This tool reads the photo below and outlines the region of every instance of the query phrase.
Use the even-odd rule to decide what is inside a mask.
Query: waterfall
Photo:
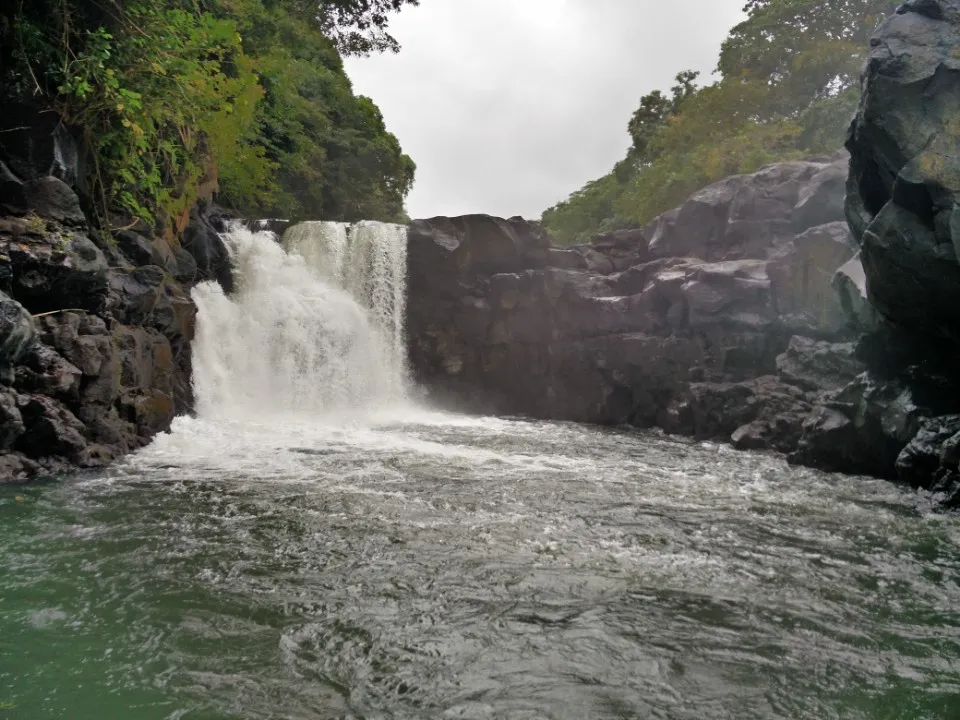
[[[406,227],[365,222],[352,227],[336,223],[305,223],[288,229],[281,247],[274,234],[234,225],[224,238],[230,252],[236,291],[228,297],[217,283],[202,283],[192,291],[198,310],[197,331],[194,343],[194,384],[198,413],[203,417],[239,419],[294,413],[317,415],[372,411],[402,401],[406,395],[406,355],[403,322],[405,307]]]

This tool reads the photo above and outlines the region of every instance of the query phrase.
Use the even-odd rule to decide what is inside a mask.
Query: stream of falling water
[[[238,420],[275,415],[306,414],[314,417],[344,414],[360,415],[403,403],[406,393],[405,340],[403,330],[406,265],[405,227],[366,222],[349,229],[343,224],[315,222],[294,226],[286,232],[283,248],[269,232],[254,232],[237,225],[227,238],[234,268],[235,292],[228,298],[217,283],[204,283],[193,291],[198,310],[197,336],[194,345],[194,386],[199,417]]]
[[[318,720],[346,719],[584,720],[955,720],[960,717],[960,519],[928,513],[925,497],[878,480],[835,476],[789,467],[779,458],[629,431],[434,412],[411,402],[406,391],[403,330],[405,259],[404,228],[366,223],[355,226],[310,223],[289,229],[284,240],[235,228],[228,238],[237,277],[237,293],[227,298],[215,284],[195,289],[199,315],[194,357],[199,416],[178,419],[172,431],[110,471],[16,490],[0,487],[0,720]]]

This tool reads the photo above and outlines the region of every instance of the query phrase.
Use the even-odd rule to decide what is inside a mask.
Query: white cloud
[[[347,59],[347,69],[357,92],[372,97],[382,110],[388,126],[418,165],[417,182],[407,202],[413,217],[476,212],[533,217],[591,179],[606,173],[624,154],[628,145],[626,125],[641,96],[656,88],[669,89],[676,73],[687,68],[712,73],[722,40],[741,17],[741,0],[432,0],[421,0],[421,7],[406,9],[394,18],[390,29],[404,47],[399,54]]]

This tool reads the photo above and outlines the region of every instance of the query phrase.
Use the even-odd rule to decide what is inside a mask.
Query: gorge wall
[[[50,113],[15,118],[20,124],[0,135],[0,441],[0,482],[15,482],[66,469],[98,467],[146,444],[157,433],[167,429],[174,416],[192,408],[190,343],[193,337],[196,310],[189,289],[204,278],[230,285],[228,256],[217,232],[224,229],[221,217],[205,208],[195,208],[184,231],[157,236],[130,228],[107,234],[90,226],[75,191],[82,177],[78,144]]]
[[[863,77],[863,97],[847,143],[850,155],[773,165],[751,175],[728,178],[693,195],[687,202],[643,228],[600,235],[584,246],[558,249],[535,223],[478,216],[415,221],[410,232],[410,355],[420,383],[439,401],[476,410],[566,420],[654,427],[699,438],[727,440],[744,449],[772,449],[787,453],[792,461],[830,470],[899,479],[935,492],[944,505],[960,505],[960,352],[960,146],[960,65],[953,50],[960,45],[959,0],[910,0],[878,29]]]
[[[844,220],[843,195],[848,159],[843,155],[820,160],[773,165],[751,175],[728,178],[703,190],[644,229],[620,231],[595,238],[589,245],[560,249],[533,223],[476,216],[415,221],[410,228],[410,337],[412,366],[435,397],[484,411],[598,423],[627,423],[705,438],[732,437],[741,447],[794,449],[803,417],[812,410],[818,391],[843,387],[863,371],[852,343],[858,322],[870,322],[853,270],[844,286],[845,300],[832,288],[837,268],[853,260],[856,250]]]

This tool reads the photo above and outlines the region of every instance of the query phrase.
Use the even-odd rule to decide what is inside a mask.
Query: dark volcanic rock
[[[693,436],[699,439],[731,441],[740,449],[770,449],[789,450],[795,447],[800,435],[803,421],[812,408],[810,398],[800,388],[779,382],[775,377],[767,376],[739,383],[693,383],[682,393],[678,394],[667,408],[662,424],[668,432]]]
[[[836,393],[827,396],[804,423],[803,434],[797,450],[791,458],[795,462],[832,471],[873,475],[880,477],[894,477],[895,462],[903,449],[917,433],[929,412],[917,404],[910,388],[896,382],[879,382],[868,374],[863,374],[859,378]]]
[[[539,226],[520,219],[506,220],[485,215],[474,215],[457,218],[437,218],[413,221],[409,228],[410,272],[428,273],[442,268],[448,272],[456,271],[452,278],[433,277],[438,284],[448,280],[456,282],[458,276],[493,275],[500,273],[515,273],[528,268],[546,267],[550,246],[549,239]]]
[[[18,404],[16,394],[4,390],[0,395],[0,452],[7,453],[12,449],[17,441],[24,433],[26,429]],[[0,470],[0,479],[3,474]]]
[[[228,293],[233,291],[233,279],[229,253],[220,235],[228,230],[230,223],[237,220],[233,217],[214,206],[202,206],[193,210],[190,216],[190,223],[184,231],[180,241],[181,248],[195,260],[196,280],[216,280]]]
[[[837,293],[842,311],[846,319],[847,327],[854,332],[863,333],[873,333],[879,329],[880,321],[878,314],[869,301],[865,273],[858,253],[841,267],[834,277],[833,286]]]
[[[777,307],[782,322],[794,332],[827,337],[841,337],[849,327],[849,318],[834,287],[834,279],[838,270],[855,255],[849,230],[845,222],[837,222],[815,227],[798,235],[775,252],[768,266],[768,270]]]
[[[896,462],[896,469],[900,479],[914,486],[947,494],[947,503],[954,506],[960,504],[960,470],[957,465],[960,461],[960,414],[929,419],[924,422],[920,430],[900,454]]]
[[[833,272],[853,255],[841,226],[827,224],[842,217],[841,203],[827,191],[843,185],[843,159],[786,164],[718,183],[648,228],[600,234],[589,245],[563,249],[550,247],[538,224],[476,216],[415,221],[410,228],[408,329],[411,361],[418,381],[436,399],[483,411],[605,423],[631,423],[644,428],[659,424],[690,434],[727,437],[743,426],[756,422],[739,444],[790,449],[812,404],[804,389],[771,377],[777,372],[777,357],[786,351],[794,328],[830,338],[846,332],[846,318],[837,301],[831,301]],[[825,349],[796,373],[809,383],[822,375],[833,388],[850,364],[833,366]],[[715,432],[704,408],[708,397],[717,397],[723,408],[722,432]],[[672,411],[690,416],[682,422],[668,417]],[[703,382],[696,391],[688,390],[694,380]],[[779,409],[790,421],[776,421]],[[803,222],[817,222],[815,231]]]
[[[39,393],[72,403],[78,402],[83,374],[81,370],[61,356],[56,350],[44,344],[37,344],[20,365],[16,369],[14,387],[22,392],[31,393]]]
[[[960,99],[960,61],[954,49],[960,44],[960,4],[955,0],[910,0],[882,25],[873,40],[871,55],[864,72],[862,101],[847,144],[852,156],[846,211],[860,247],[871,303],[885,318],[914,332],[926,332],[960,343],[960,266],[957,259],[960,236],[960,136],[955,128]]]
[[[192,404],[190,344],[193,338],[196,310],[188,292],[192,283],[205,279],[219,279],[229,286],[231,278],[229,255],[219,235],[233,218],[211,206],[193,210],[191,226],[182,238],[153,237],[145,227],[109,234],[87,228],[74,192],[57,178],[29,171],[28,162],[15,173],[6,165],[0,166],[0,203],[12,214],[0,217],[0,483],[25,482],[43,473],[59,473],[82,467],[98,467],[146,444],[156,434],[167,429],[176,413],[189,412]],[[6,151],[0,139],[0,165]]]
[[[794,336],[784,354],[777,358],[777,374],[783,381],[809,391],[828,390],[839,390],[855,380],[862,373],[866,370],[866,366],[858,359],[856,345],[852,343],[830,343],[799,336]]]
[[[8,249],[12,272],[12,295],[34,314],[69,309],[79,309],[97,312],[104,308],[108,292],[108,264],[103,254],[95,244],[83,235],[60,229],[40,229],[36,234],[26,233],[19,237],[19,242],[10,242]]]
[[[66,183],[56,177],[45,177],[25,182],[22,187],[27,211],[65,223],[80,226],[86,226],[86,219],[80,206],[79,198]]]
[[[116,233],[115,238],[117,247],[124,257],[128,260],[136,267],[144,265],[153,264],[153,247],[151,241],[141,234],[127,230]]]
[[[26,430],[17,443],[17,449],[30,456],[45,456],[50,455],[76,461],[81,457],[88,443],[84,435],[86,428],[68,409],[54,399],[39,395],[27,395],[18,397],[18,405]]]
[[[573,249],[569,249],[549,248],[547,256],[547,266],[560,269],[571,270],[588,270],[588,263],[583,253]]]
[[[842,188],[847,172],[847,158],[845,154],[826,161],[793,162],[768,166],[752,174],[727,178],[696,193],[680,207],[656,219],[646,230],[650,252],[655,256],[663,257],[695,255],[708,261],[767,258],[783,243],[809,228],[843,220]]]
[[[75,227],[84,227],[86,222],[79,199],[69,185],[54,177],[45,177],[21,183],[7,180],[0,185],[0,207],[10,213],[51,219]]]
[[[41,112],[33,107],[8,103],[0,119],[0,162],[6,166],[13,177],[19,181],[27,181],[52,176],[72,186],[77,181],[79,173],[79,147],[74,135],[54,112]]]
[[[0,291],[0,366],[8,366],[17,362],[29,351],[34,342],[36,333],[31,315],[17,302],[4,293]]]

